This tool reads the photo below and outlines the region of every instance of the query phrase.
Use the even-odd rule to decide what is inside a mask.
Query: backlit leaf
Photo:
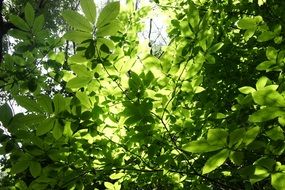
[[[71,10],[65,10],[62,14],[63,17],[70,26],[78,30],[92,33],[92,27],[88,20],[83,16],[76,12]]]
[[[253,127],[247,130],[244,136],[243,141],[243,142],[246,146],[253,142],[256,138],[260,131],[260,127],[256,126],[257,127]]]
[[[227,141],[228,133],[225,129],[217,128],[215,129],[209,129],[207,135],[207,140],[209,144],[214,145],[223,146],[227,144]]]
[[[274,91],[270,89],[265,88],[260,90],[259,90],[253,93],[252,94],[254,102],[260,105],[265,105],[277,107],[285,107],[285,98],[280,94],[276,91]]]
[[[285,173],[275,173],[271,175],[271,183],[273,187],[277,190],[283,190],[285,186]]]
[[[37,136],[40,136],[45,134],[52,130],[54,126],[55,120],[56,119],[50,118],[47,119],[41,122],[38,126],[36,130],[37,130],[36,132]]]
[[[225,162],[229,155],[230,150],[224,149],[222,150],[208,159],[205,164],[202,170],[202,174],[206,174],[209,173],[214,170],[220,166]]]
[[[118,15],[120,11],[120,2],[118,1],[116,2],[112,2],[107,4],[103,9],[99,15],[96,25],[97,28],[100,28],[113,21]]]
[[[221,149],[223,146],[214,145],[210,145],[205,139],[200,139],[202,140],[193,141],[185,145],[184,145],[182,149],[186,151],[194,153],[209,152]]]
[[[283,115],[285,114],[285,110],[281,108],[275,107],[268,107],[261,109],[249,116],[249,121],[254,122],[262,122],[270,120]]]
[[[86,18],[93,24],[95,23],[96,19],[96,6],[94,2],[94,0],[80,0],[80,5]]]

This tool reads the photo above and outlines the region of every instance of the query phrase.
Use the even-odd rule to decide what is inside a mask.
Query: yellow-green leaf
[[[96,6],[94,2],[94,0],[80,0],[80,5],[86,18],[93,24],[95,23],[96,19]]]
[[[225,162],[229,155],[230,150],[224,149],[222,150],[208,159],[205,164],[202,170],[202,173],[205,174],[209,173],[214,170],[220,166]]]

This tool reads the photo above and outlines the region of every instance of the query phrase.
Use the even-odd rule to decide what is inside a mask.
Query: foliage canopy
[[[128,0],[124,6],[117,1],[108,3],[100,12],[93,0],[80,0],[78,8],[62,10],[59,19],[64,20],[67,25],[58,24],[58,32],[46,24],[48,14],[39,12],[33,1],[28,1],[23,8],[22,15],[16,15],[12,11],[7,13],[11,28],[6,36],[16,41],[13,50],[4,54],[0,67],[0,82],[2,101],[0,108],[0,121],[4,127],[0,135],[0,148],[2,171],[1,186],[5,189],[110,189],[114,190],[127,189],[271,189],[283,190],[285,185],[284,135],[285,117],[285,77],[283,73],[285,62],[284,34],[285,20],[284,10],[285,2],[273,0],[223,0],[174,0],[155,1],[139,8],[136,3]],[[144,28],[144,20],[150,20],[158,12],[167,16],[169,43],[162,45],[150,39],[152,26],[150,22],[148,39],[142,40],[137,36]],[[9,101],[14,101],[26,110],[24,113],[14,113]]]

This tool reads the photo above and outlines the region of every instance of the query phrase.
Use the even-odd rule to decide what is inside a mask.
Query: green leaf
[[[90,77],[90,81],[92,78],[92,71],[91,73],[85,65],[73,64],[69,67],[71,67],[72,71],[74,71],[75,74],[79,77]]]
[[[248,94],[252,93],[256,91],[255,89],[249,86],[245,86],[240,88],[239,87],[239,91],[244,94]]]
[[[210,145],[212,145],[223,146],[227,144],[227,142],[228,132],[224,129],[220,128],[217,128],[213,129],[209,129],[207,135],[207,140]]]
[[[54,118],[49,118],[45,120],[39,124],[36,130],[37,130],[36,133],[37,136],[40,136],[45,134],[52,130],[54,126],[55,120]]]
[[[259,166],[255,166],[254,174],[251,177],[250,175],[250,180],[251,184],[253,184],[257,182],[262,180],[270,175],[268,171],[264,168]]]
[[[111,36],[116,34],[120,27],[118,21],[115,21],[108,23],[103,26],[99,28],[98,29],[96,32],[96,36],[99,37]]]
[[[81,104],[87,108],[91,108],[92,106],[89,98],[86,93],[78,91],[77,93],[76,91],[76,97],[80,100]]]
[[[76,12],[71,10],[65,10],[62,14],[63,17],[68,24],[75,29],[82,31],[88,32],[91,33],[92,31],[92,27],[88,20],[83,16]]]
[[[79,88],[84,87],[91,81],[90,77],[75,77],[68,81],[66,87],[71,88]]]
[[[273,187],[277,190],[283,190],[285,186],[285,173],[275,173],[271,175],[271,183]]]
[[[12,165],[11,169],[11,173],[13,174],[17,174],[22,172],[26,170],[29,166],[29,161],[28,157],[24,155],[25,156],[21,156],[18,161],[14,164]]]
[[[269,60],[274,60],[275,61],[278,55],[278,50],[277,50],[273,47],[268,47],[266,51],[266,56],[268,59]]]
[[[230,133],[229,140],[229,147],[233,147],[231,146],[236,145],[235,147],[238,147],[242,141],[244,136],[246,132],[247,131],[243,128],[239,128],[237,129],[236,129]]]
[[[108,189],[113,190],[113,184],[109,182],[104,182],[104,186]]]
[[[4,103],[1,107],[0,105],[0,121],[2,122],[3,126],[7,127],[9,123],[13,116],[13,113],[10,107],[6,102],[5,105]]]
[[[268,131],[267,130],[266,135],[270,138],[275,141],[280,140],[284,140],[284,133],[283,129],[279,126],[276,126],[274,127]]]
[[[256,126],[257,127],[253,127],[246,131],[245,136],[244,134],[243,142],[246,146],[253,142],[259,133],[260,131],[260,127]]]
[[[270,31],[265,31],[263,32],[258,36],[257,41],[259,42],[263,42],[268,41],[274,38],[275,37],[275,33]]]
[[[230,151],[226,149],[224,149],[222,150],[208,159],[205,164],[202,170],[202,174],[206,174],[209,173],[214,170],[220,166],[225,162],[229,155]]]
[[[265,105],[275,107],[285,107],[285,98],[280,94],[276,91],[269,89],[266,88],[259,90],[253,93],[252,94],[254,102],[260,105]]]
[[[191,142],[185,145],[184,145],[182,149],[189,152],[196,153],[209,152],[221,149],[223,146],[214,145],[210,145],[205,139],[199,139],[201,140],[193,141]]]
[[[19,16],[11,15],[10,15],[9,19],[11,22],[13,24],[18,28],[25,31],[29,31],[30,29],[30,28],[26,22],[21,18]]]
[[[58,121],[57,119],[54,124],[54,127],[52,133],[53,137],[57,140],[61,138],[64,130],[63,126],[61,126],[61,125]]]
[[[267,77],[263,76],[260,78],[259,78],[256,84],[256,89],[259,90],[265,87],[267,83],[269,80]]]
[[[115,180],[122,178],[124,175],[125,177],[125,173],[114,173],[110,175],[110,179]]]
[[[34,100],[27,98],[29,97],[21,96],[15,96],[14,98],[19,105],[26,109],[26,110],[30,112],[34,112],[43,113],[43,111],[38,103]]]
[[[230,154],[229,159],[230,159],[233,164],[234,162],[234,164],[239,166],[240,165],[243,163],[244,155],[244,153],[243,152],[235,151],[231,151]]]
[[[259,64],[256,68],[258,70],[266,70],[270,68],[272,66],[276,64],[276,62],[271,60],[269,61],[265,61]]]
[[[93,24],[95,23],[96,19],[96,6],[94,2],[94,0],[80,0],[80,5],[86,18]]]
[[[63,36],[66,40],[70,40],[73,41],[77,43],[80,43],[86,40],[93,39],[93,37],[91,33],[84,32],[80,31],[69,31]]]
[[[49,96],[45,95],[40,95],[37,97],[37,101],[40,107],[46,112],[52,114],[53,112],[52,101]]]
[[[39,176],[40,176],[41,172],[41,164],[39,162],[35,161],[31,161],[29,167],[30,172],[33,177],[35,178]]]
[[[36,18],[33,25],[32,30],[34,34],[36,34],[41,31],[44,25],[44,20],[45,22],[44,17],[45,16],[41,15],[37,17]]]
[[[58,93],[58,94],[55,95],[53,99],[54,109],[55,114],[57,114],[65,110],[66,110],[65,100],[63,96],[62,95]]]
[[[273,171],[275,169],[276,161],[273,159],[266,157],[262,157],[260,158],[254,162],[254,165],[258,165],[270,171]]]
[[[218,51],[219,49],[223,47],[224,43],[222,42],[220,42],[216,44],[209,48],[208,51],[210,53],[214,53]]]
[[[100,28],[113,21],[118,15],[120,11],[120,3],[118,0],[117,2],[113,2],[109,3],[104,7],[99,16],[95,27]]]
[[[25,18],[25,19],[29,25],[30,26],[32,27],[33,25],[34,20],[35,16],[35,13],[33,8],[31,4],[29,3],[27,3],[24,10]]]
[[[262,122],[274,119],[274,118],[282,116],[285,114],[285,110],[281,108],[275,107],[267,107],[262,109],[261,109],[249,116],[249,121],[254,122]],[[268,114],[269,113],[271,114]]]
[[[257,26],[256,20],[253,18],[247,17],[245,17],[243,18],[237,22],[237,26],[242,29],[248,29],[255,30]]]

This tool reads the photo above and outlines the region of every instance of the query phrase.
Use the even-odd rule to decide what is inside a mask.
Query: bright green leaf
[[[244,136],[243,141],[243,142],[246,146],[253,142],[259,133],[260,131],[260,127],[256,126],[257,127],[253,127],[247,130]]]
[[[66,86],[69,88],[80,88],[86,86],[91,81],[90,77],[75,77],[68,81]]]
[[[54,110],[55,114],[57,114],[65,110],[67,108],[65,108],[66,106],[64,97],[60,94],[59,93],[55,95],[53,99]]]
[[[209,48],[208,51],[210,53],[214,53],[218,51],[219,49],[223,47],[224,43],[222,42],[220,42],[216,44]]]
[[[283,129],[279,126],[276,126],[274,127],[268,131],[267,130],[266,135],[270,138],[275,141],[280,140],[284,140],[284,133]]]
[[[91,108],[92,106],[92,105],[89,98],[86,93],[78,91],[77,93],[76,91],[76,97],[80,100],[81,104],[87,108]]]
[[[263,76],[261,78],[260,77],[256,83],[256,89],[259,90],[265,87],[267,83],[269,80],[267,77]]]
[[[99,15],[96,25],[97,28],[100,28],[113,21],[118,15],[120,11],[120,2],[118,1],[116,2],[112,2],[107,4],[103,9]]]
[[[239,91],[244,94],[248,94],[252,93],[256,91],[255,89],[249,86],[245,86],[240,88],[239,87]]]
[[[214,170],[220,166],[225,162],[229,155],[230,151],[226,149],[224,149],[222,150],[208,159],[205,164],[202,170],[202,174],[206,174],[209,173]]]
[[[115,180],[122,178],[124,175],[125,177],[125,173],[114,173],[110,175],[110,179]]]
[[[104,182],[104,186],[108,189],[113,190],[113,184],[109,182]]]
[[[93,24],[95,23],[96,19],[96,6],[94,2],[94,0],[80,0],[80,5],[86,18]]]
[[[265,31],[263,32],[258,36],[257,41],[260,42],[265,42],[274,38],[275,37],[275,33],[270,31]]]
[[[242,29],[249,29],[253,30],[256,29],[257,25],[256,20],[253,18],[247,17],[245,17],[243,18],[237,22],[238,27]]]
[[[77,43],[80,43],[86,40],[93,39],[93,37],[91,33],[84,32],[80,31],[69,31],[63,36],[66,40],[70,40],[73,41]]]
[[[78,30],[92,33],[92,27],[88,20],[83,16],[76,12],[71,10],[65,10],[62,14],[62,15],[68,24],[72,27]]]
[[[273,119],[277,117],[279,117],[285,114],[285,109],[280,108],[276,107],[268,107],[261,109],[249,116],[249,121],[254,122],[262,122],[267,121]]]
[[[199,139],[201,140],[193,141],[183,146],[183,150],[194,153],[196,153],[209,152],[221,149],[223,146],[214,145],[210,145],[205,139]]]
[[[209,129],[207,135],[207,140],[210,145],[212,145],[223,146],[227,144],[227,142],[228,132],[224,129],[220,128],[217,128],[213,129]]]
[[[265,105],[275,107],[285,107],[285,98],[280,94],[276,91],[274,91],[270,89],[265,88],[260,90],[259,90],[253,93],[252,94],[254,102],[260,105]]]
[[[271,175],[271,183],[273,187],[277,190],[283,190],[285,186],[285,173],[275,173]]]

